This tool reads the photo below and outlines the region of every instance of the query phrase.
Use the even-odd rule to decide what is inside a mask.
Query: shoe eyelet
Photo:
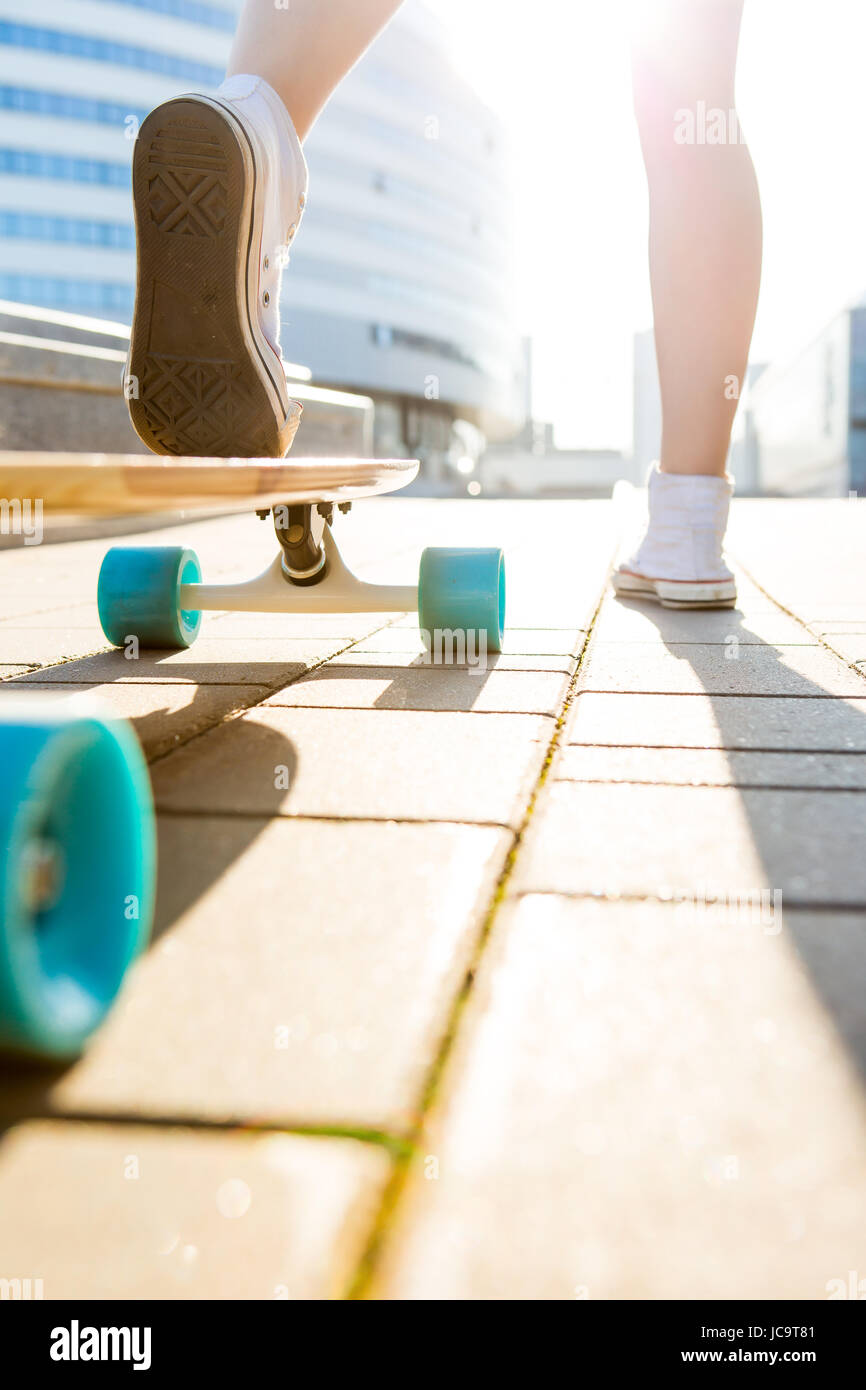
[[[268,291],[266,290],[263,295],[263,303],[267,306],[270,301],[270,296]]]

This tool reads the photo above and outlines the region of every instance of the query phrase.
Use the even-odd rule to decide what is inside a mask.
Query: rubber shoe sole
[[[693,582],[650,579],[619,570],[613,574],[613,586],[617,596],[648,599],[659,602],[662,606],[670,608],[732,608],[736,603],[737,596],[735,580],[701,581]]]
[[[137,245],[137,291],[124,387],[133,428],[148,448],[157,454],[229,457],[282,457],[290,447],[300,419],[301,406],[290,399],[280,358],[263,336],[256,317],[261,239],[261,211],[254,151],[246,133],[229,108],[211,97],[180,97],[158,107],[143,121],[133,155],[133,192]]]

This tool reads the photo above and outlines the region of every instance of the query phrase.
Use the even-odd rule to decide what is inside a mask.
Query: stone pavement
[[[0,1094],[0,1277],[42,1278],[46,1297],[700,1298],[825,1297],[828,1281],[866,1270],[866,863],[862,850],[866,780],[866,503],[738,502],[730,542],[742,572],[736,612],[679,613],[605,597],[606,576],[623,524],[622,509],[607,502],[428,502],[394,499],[359,504],[338,535],[349,562],[371,580],[408,582],[423,544],[504,544],[508,554],[510,625],[505,653],[484,672],[424,665],[414,618],[210,615],[190,652],[130,660],[105,648],[92,602],[104,541],[89,540],[0,553],[0,668],[5,688],[89,691],[134,722],[150,760],[161,825],[157,931],[113,1015],[82,1060],[63,1070],[6,1066]],[[241,516],[148,532],[146,543],[183,541],[199,551],[208,578],[254,573],[271,553],[267,527]]]

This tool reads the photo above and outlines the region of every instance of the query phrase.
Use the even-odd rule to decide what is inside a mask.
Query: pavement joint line
[[[676,908],[683,905],[683,899],[662,896],[658,893],[626,892],[558,889],[537,887],[520,889],[509,895],[509,902],[516,902],[527,897],[544,897],[610,904],[610,905],[651,903],[664,907]],[[782,912],[826,913],[844,915],[866,911],[866,902],[830,899],[790,899],[783,894]],[[695,891],[695,897],[701,887],[706,885],[698,885]]]
[[[575,653],[576,667],[570,679],[548,744],[546,756],[528,800],[519,828],[513,834],[512,842],[479,929],[470,960],[454,997],[439,1045],[421,1089],[416,1118],[408,1133],[409,1151],[394,1162],[366,1243],[344,1296],[347,1301],[364,1301],[375,1278],[389,1227],[399,1205],[408,1180],[411,1161],[423,1138],[427,1117],[434,1105],[457,1038],[461,1020],[472,993],[475,979],[494,928],[496,916],[507,896],[508,885],[513,874],[522,843],[559,747],[561,733],[565,726],[577,688],[580,673],[591,644],[594,627],[606,595],[613,562],[613,555],[606,568],[603,582],[589,627],[581,630],[583,641],[580,651]]]
[[[363,671],[369,679],[370,673],[378,671],[413,673],[471,674],[476,675],[478,668],[469,665],[426,663],[419,665],[404,665],[386,662],[378,663],[359,663],[355,665],[345,662],[337,669],[349,672]],[[504,675],[538,674],[543,675],[568,675],[572,673],[549,668],[538,667],[500,668],[496,664],[484,671],[483,676],[498,672]],[[564,653],[560,656],[563,661],[575,661],[574,653]],[[554,659],[558,659],[560,654],[551,654]],[[505,655],[517,656],[522,654],[515,653]],[[364,653],[368,655],[377,655],[377,653]],[[481,676],[476,677],[481,683]]]
[[[856,662],[846,659],[828,643],[823,635],[814,632],[807,622],[798,616],[793,610],[788,608],[772,595],[756,578],[749,568],[737,560],[738,565],[750,581],[767,598],[811,636],[817,637],[817,643],[821,646],[839,662],[866,680],[866,673],[858,667]]]
[[[270,689],[265,682],[257,683],[259,687],[265,689],[265,694],[229,711],[205,727],[191,732],[186,738],[180,739],[170,748],[149,760],[149,766],[153,766],[175,753],[181,748],[186,747],[196,739],[239,718],[249,710],[261,706],[275,694],[300,680],[305,676],[325,665],[336,657],[351,649],[355,645],[366,638],[350,639],[345,646],[331,652],[326,656],[306,667],[304,671],[284,684]],[[159,682],[144,682],[141,684],[162,684]],[[177,684],[177,681],[166,684]],[[378,628],[373,631],[382,630]]]
[[[0,1134],[7,1125],[38,1121],[76,1125],[106,1125],[119,1128],[142,1127],[169,1131],[180,1130],[254,1138],[260,1134],[279,1134],[294,1137],[347,1139],[386,1149],[393,1156],[403,1156],[409,1149],[409,1142],[399,1134],[385,1129],[348,1123],[316,1124],[296,1123],[288,1120],[246,1119],[239,1117],[222,1119],[197,1116],[165,1115],[116,1111],[81,1110],[59,1111],[46,1107],[32,1107],[12,1119],[0,1113]]]
[[[158,817],[258,821],[266,823],[285,822],[307,822],[349,824],[414,825],[420,826],[476,828],[513,831],[513,826],[503,821],[471,820],[437,817],[418,817],[374,815],[348,815],[259,811],[210,809],[204,810],[179,808],[172,806],[161,807],[157,798],[156,809]]]
[[[612,743],[591,741],[568,744],[564,746],[579,748],[636,749],[643,751],[677,751],[696,752],[701,751],[755,753],[763,754],[772,753],[790,756],[838,756],[843,757],[866,756],[866,749],[830,749],[810,748],[746,747],[739,745],[687,745],[665,744],[654,745],[626,743]]]
[[[294,711],[313,711],[332,712],[339,711],[361,715],[374,715],[383,716],[429,714],[465,715],[475,717],[525,718],[555,720],[558,716],[548,711],[525,709],[472,709],[458,708],[442,709],[432,705],[428,706],[355,706],[340,704],[279,704],[270,697],[273,702],[270,707]],[[559,674],[568,679],[568,673],[551,673]]]
[[[66,601],[60,604],[46,608],[33,609],[24,614],[16,614],[9,618],[0,619],[0,630],[7,628],[11,630],[15,629],[20,620],[39,616],[50,613],[66,611],[70,609],[82,608],[91,604],[92,600],[88,599],[81,599],[70,601]],[[22,622],[17,630],[29,630],[29,624]],[[4,550],[0,548],[0,555]]]
[[[866,699],[866,691],[863,696],[851,695],[836,695],[826,691],[802,693],[785,693],[758,691],[717,691],[710,689],[699,691],[636,690],[610,690],[593,687],[583,689],[577,692],[578,696],[584,694],[603,695],[607,697],[622,695],[656,696],[665,698],[734,699],[745,699],[824,700],[835,701],[853,699]]]
[[[558,784],[620,786],[645,786],[675,788],[680,790],[699,789],[772,792],[844,793],[863,796],[866,788],[853,786],[838,786],[815,784],[759,783],[735,781],[730,782],[708,781],[675,781],[629,777],[615,778],[583,777],[558,774],[553,781]]]

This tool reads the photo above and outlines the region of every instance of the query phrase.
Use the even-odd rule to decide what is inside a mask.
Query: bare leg
[[[650,203],[650,266],[663,414],[662,473],[723,475],[738,395],[745,374],[759,291],[762,239],[760,202],[753,166],[735,118],[735,69],[743,0],[645,0],[636,7],[633,46],[635,107],[648,180]],[[725,143],[708,143],[722,128],[713,110],[725,113]],[[684,110],[695,114],[694,139],[689,143]],[[700,106],[713,129],[703,128]]]
[[[246,0],[233,44],[226,75],[246,73],[264,78],[280,97],[291,116],[299,138],[303,140],[335,87],[398,8],[401,0],[289,0],[285,7],[278,7],[274,0]]]

